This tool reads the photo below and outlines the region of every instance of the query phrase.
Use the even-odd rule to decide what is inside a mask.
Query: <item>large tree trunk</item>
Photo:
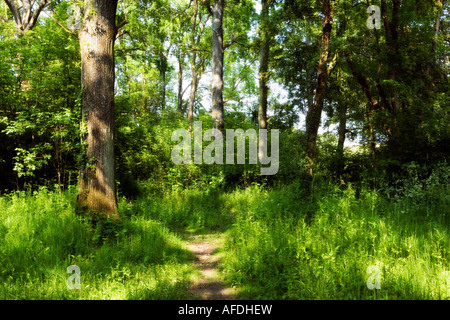
[[[309,175],[313,177],[313,168],[316,151],[316,144],[318,131],[320,124],[326,90],[326,84],[328,76],[327,67],[329,52],[329,47],[332,25],[332,9],[331,0],[324,0],[324,13],[322,38],[319,61],[318,74],[314,100],[312,107],[308,109],[306,120],[307,148],[307,155],[310,161],[309,171]]]
[[[224,57],[223,34],[223,28],[222,26],[223,22],[224,0],[215,0],[213,8],[212,36],[213,40],[212,51],[212,109],[213,127],[222,131],[224,130],[224,113],[223,90],[223,65]]]
[[[268,84],[269,76],[268,72],[269,56],[269,49],[270,51],[269,42],[269,34],[268,25],[270,0],[261,0],[262,9],[261,11],[260,34],[260,54],[259,77],[259,101],[258,120],[260,129],[267,129],[267,117],[268,95]]]
[[[81,54],[82,98],[83,132],[86,145],[86,162],[81,169],[79,180],[79,187],[78,206],[91,213],[105,213],[107,218],[118,216],[115,179],[114,144],[114,83],[115,79],[114,66],[114,44],[116,33],[115,17],[118,0],[85,0],[84,22],[79,34]]]

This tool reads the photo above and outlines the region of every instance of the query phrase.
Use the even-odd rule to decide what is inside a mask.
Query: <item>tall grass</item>
[[[61,195],[43,188],[34,193],[18,192],[0,197],[0,299],[190,299],[189,287],[197,273],[193,263],[194,255],[186,250],[184,232],[226,232],[220,269],[229,283],[240,287],[240,298],[258,299],[450,299],[450,197],[448,175],[431,176],[424,185],[406,184],[401,196],[395,196],[391,189],[377,191],[362,189],[357,192],[350,187],[344,190],[320,181],[315,182],[315,192],[306,201],[299,182],[269,190],[257,185],[225,193],[216,189],[175,191],[131,201],[121,199],[119,206],[122,222],[115,225],[105,223],[94,229],[89,220],[76,214],[74,207],[76,190],[72,189]],[[66,271],[69,265],[77,265],[81,271],[81,289],[70,290],[65,283],[70,275]],[[381,290],[367,288],[368,267],[373,265],[380,268]]]
[[[409,197],[394,201],[388,201],[377,192],[363,190],[360,198],[356,199],[354,190],[323,192],[316,194],[315,203],[299,200],[295,193],[299,187],[293,185],[271,192],[252,191],[243,196],[249,205],[240,210],[235,224],[229,231],[224,270],[229,281],[243,288],[243,298],[284,299],[450,299],[450,242],[449,238],[450,226],[448,185],[443,185],[438,193],[436,189],[432,190],[433,199],[415,201]],[[369,274],[365,273],[370,265],[379,266],[381,273],[381,290],[369,290],[366,284]],[[316,209],[311,217],[311,207]]]
[[[88,220],[76,215],[73,206],[76,193],[72,190],[63,195],[42,189],[32,195],[22,192],[0,197],[0,299],[179,299],[188,297],[187,288],[194,268],[191,263],[192,254],[184,249],[181,239],[161,223],[139,216],[127,217],[113,235],[98,234],[98,230],[91,227]],[[77,265],[81,272],[81,290],[67,288],[67,280],[71,275],[66,272],[69,265]],[[120,211],[126,212],[129,203],[121,201]],[[104,241],[99,241],[99,236],[105,236]]]

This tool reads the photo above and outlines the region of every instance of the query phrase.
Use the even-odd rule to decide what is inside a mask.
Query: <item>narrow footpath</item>
[[[187,234],[187,249],[194,253],[195,257],[195,265],[199,272],[199,274],[193,282],[191,289],[194,299],[211,300],[232,300],[237,299],[236,294],[236,290],[226,285],[217,268],[220,260],[220,254],[217,252],[220,241],[220,236],[213,234],[199,235],[191,234]]]

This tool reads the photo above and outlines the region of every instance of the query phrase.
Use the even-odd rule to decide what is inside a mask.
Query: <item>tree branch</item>
[[[53,15],[50,15],[46,13],[48,17],[49,17],[59,26],[67,33],[71,34],[73,36],[78,39],[78,34],[75,32],[70,30],[65,27],[64,26],[64,25],[55,18],[54,19]]]
[[[125,26],[125,25],[129,23],[127,22],[129,21],[125,20],[123,21],[116,27],[117,29],[118,30]]]
[[[237,38],[235,34],[233,32],[232,35],[232,39],[227,42],[227,43],[223,45],[223,50],[225,50],[236,42]]]
[[[366,77],[361,74],[356,68],[355,64],[350,59],[347,54],[346,56],[346,61],[353,75],[357,81],[360,85],[366,97],[371,105],[373,110],[376,110],[380,108],[378,101],[373,95],[372,91],[371,90],[369,82],[370,80]]]
[[[5,0],[6,3],[9,8],[10,9],[14,19],[16,25],[20,30],[20,26],[22,26],[22,22],[20,14],[18,9],[13,0]]]
[[[27,30],[31,30],[34,27],[41,12],[48,3],[48,0],[41,0],[41,1],[38,7],[34,13],[33,14],[31,18],[27,23],[27,25],[25,31]],[[31,13],[31,7],[30,7],[28,15]]]
[[[122,30],[121,32],[117,32],[116,35],[115,39],[117,40],[118,39],[124,35],[127,34],[128,34],[130,33],[126,30]]]
[[[202,5],[204,5],[208,11],[211,16],[213,16],[212,8],[208,1],[209,0],[201,0]]]

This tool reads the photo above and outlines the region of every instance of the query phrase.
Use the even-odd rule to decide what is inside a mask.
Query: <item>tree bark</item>
[[[166,105],[166,89],[167,85],[166,78],[168,67],[168,60],[167,56],[165,52],[161,52],[159,55],[158,69],[159,69],[161,77],[161,110],[164,110]],[[168,52],[169,50],[170,52],[170,46],[169,48]]]
[[[344,148],[346,136],[346,134],[348,131],[346,126],[347,122],[347,105],[345,104],[340,104],[337,109],[339,117],[338,138],[338,143],[336,151],[337,157],[337,171],[339,175],[340,176],[341,176],[344,170]]]
[[[222,131],[224,130],[224,112],[223,89],[223,65],[224,57],[223,34],[223,22],[224,0],[215,0],[213,8],[212,36],[213,40],[212,51],[212,111],[213,127]]]
[[[188,113],[187,118],[189,126],[189,131],[193,130],[192,129],[192,125],[195,99],[196,99],[196,93],[198,86],[199,78],[197,70],[195,66],[191,66],[192,72],[192,78],[190,91]],[[195,59],[192,64],[192,65],[195,64]]]
[[[204,52],[202,56],[201,53],[197,54],[197,48],[199,47],[204,30],[209,18],[212,14],[212,11],[208,10],[208,14],[206,18],[201,22],[201,15],[199,15],[199,28],[197,28],[197,15],[199,12],[198,0],[194,0],[194,9],[192,29],[191,45],[192,49],[191,64],[191,68],[192,78],[189,98],[189,102],[188,113],[187,118],[189,126],[189,131],[193,130],[192,129],[192,124],[194,111],[194,107],[196,99],[196,94],[198,89],[198,85],[201,77],[204,71],[204,66],[207,59]]]
[[[259,99],[258,120],[260,129],[267,129],[267,117],[268,95],[268,84],[269,76],[268,71],[270,43],[269,42],[269,36],[270,38],[268,27],[270,0],[261,0],[262,9],[261,10],[260,35],[260,54],[259,77]]]
[[[191,66],[192,78],[189,99],[189,103],[187,119],[189,128],[190,132],[192,129],[193,114],[193,110],[195,102],[196,94],[198,83],[198,75],[196,63],[197,53],[194,51],[192,54],[191,62]],[[198,4],[198,0],[194,0],[193,6],[194,10],[193,15],[192,30],[191,45],[198,44],[195,40],[195,33],[197,21],[197,16],[199,7]]]
[[[344,147],[347,130],[346,124],[347,120],[347,116],[346,115],[347,111],[347,107],[346,105],[342,105],[338,107],[339,117],[338,139],[337,152],[338,156],[341,157],[343,156]]]
[[[177,104],[177,108],[180,113],[183,113],[183,98],[182,100],[183,94],[183,79],[184,65],[184,61],[185,53],[183,52],[178,54],[178,63],[179,67],[178,74],[178,93]]]
[[[115,21],[118,0],[85,0],[84,22],[79,34],[81,57],[82,97],[82,127],[84,131],[86,147],[86,162],[80,170],[78,206],[91,213],[95,214],[105,213],[107,218],[114,216],[118,218],[115,177],[114,142],[114,82],[115,78],[114,43],[117,31]]]
[[[166,70],[165,70],[161,72],[161,77],[162,85],[161,83],[162,89],[161,108],[163,110],[165,109],[166,91]]]
[[[313,106],[308,109],[306,120],[307,148],[307,155],[309,158],[310,163],[309,168],[309,174],[311,178],[313,175],[313,167],[315,158],[317,137],[318,131],[320,124],[323,107],[323,103],[325,98],[327,77],[328,78],[327,66],[329,54],[329,48],[332,26],[332,7],[331,0],[324,0],[324,13],[322,37],[319,61],[317,81]]]

